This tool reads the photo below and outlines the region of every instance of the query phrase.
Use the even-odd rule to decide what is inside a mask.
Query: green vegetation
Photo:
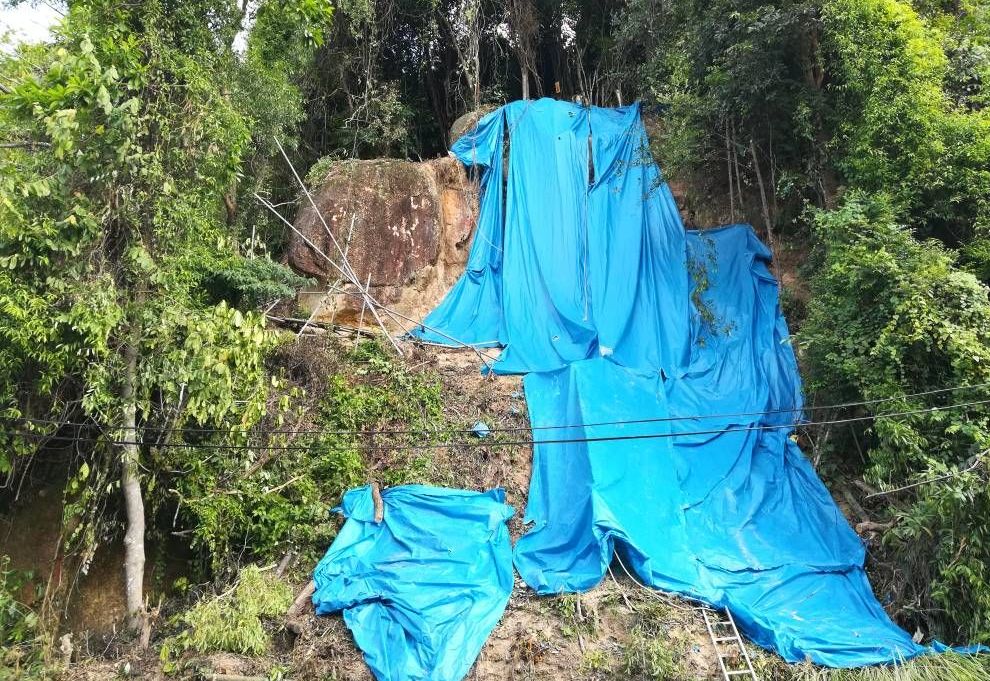
[[[668,634],[670,610],[666,605],[656,602],[641,603],[637,608],[636,620],[622,654],[621,669],[630,678],[639,678],[655,681],[673,680],[684,677],[678,661],[681,653],[680,647]]]
[[[161,648],[161,659],[174,669],[177,658],[187,651],[202,653],[221,651],[247,655],[260,655],[269,648],[270,637],[263,620],[283,615],[293,601],[293,594],[285,583],[254,566],[249,566],[240,572],[235,585],[228,591],[217,596],[204,598],[189,610],[177,616],[175,624],[181,628],[180,632],[166,639]]]
[[[0,52],[0,474],[0,508],[8,509],[23,484],[64,485],[61,548],[66,576],[86,569],[98,549],[126,537],[130,629],[141,630],[146,595],[141,590],[145,543],[178,542],[192,559],[189,576],[220,592],[247,560],[270,564],[291,551],[310,561],[332,540],[339,521],[328,513],[345,489],[375,479],[385,484],[450,481],[443,457],[407,447],[448,438],[438,377],[405,365],[376,343],[339,345],[278,337],[260,312],[308,282],[280,265],[286,230],[252,199],[256,192],[294,209],[297,189],[275,144],[277,138],[313,186],[336,164],[370,157],[431,158],[445,151],[453,120],[481,104],[543,94],[607,105],[641,99],[656,156],[697,222],[748,221],[782,255],[783,293],[811,403],[869,402],[834,414],[868,419],[809,432],[823,476],[852,494],[877,529],[869,536],[871,578],[891,613],[904,628],[950,642],[990,641],[989,412],[987,388],[910,397],[922,391],[990,383],[990,11],[982,0],[715,0],[540,1],[448,0],[135,1],[69,0],[49,42]],[[178,614],[166,658],[221,648],[257,655],[266,649],[265,612],[237,594],[251,582],[277,600],[268,577],[248,569],[233,591]],[[39,676],[52,654],[53,622],[24,606],[23,578],[0,562],[0,666]],[[621,673],[638,678],[676,678],[683,644],[663,629],[663,612],[643,610],[620,658],[592,645],[583,666],[588,674]],[[893,668],[831,673],[804,667],[767,670],[771,678],[987,678],[983,659],[941,655]],[[553,601],[566,637],[595,637],[597,623],[568,598]],[[704,254],[695,254],[693,303],[712,334],[724,326],[705,304]],[[60,611],[73,579],[45,594]],[[391,436],[329,431],[416,430]]]
[[[847,670],[832,670],[817,668],[811,665],[801,665],[794,669],[786,678],[796,681],[941,681],[951,679],[955,681],[982,681],[990,677],[990,665],[982,656],[966,656],[947,653],[938,655],[918,658],[899,665]]]
[[[262,178],[245,176],[246,164],[259,171],[265,165],[251,136],[286,129],[294,120],[275,121],[238,83],[275,75],[254,59],[236,60],[231,45],[241,17],[227,2],[183,2],[181,12],[155,0],[125,4],[97,0],[72,3],[49,46],[27,47],[1,61],[5,84],[0,119],[6,148],[0,159],[0,342],[0,417],[31,420],[22,428],[6,428],[0,448],[0,470],[7,471],[48,435],[87,444],[73,462],[66,502],[67,552],[89,556],[113,519],[102,513],[108,495],[124,496],[130,626],[139,631],[145,602],[141,590],[148,497],[169,474],[156,465],[188,442],[169,433],[189,427],[227,432],[233,441],[266,414],[269,392],[280,384],[265,372],[265,357],[277,342],[258,313],[234,309],[224,300],[211,300],[205,282],[246,267],[237,236],[244,225],[236,209],[238,193]],[[320,3],[302,2],[303,15],[278,12],[280,36],[305,33],[316,44],[330,9],[309,16]],[[281,268],[271,263],[263,272],[270,282]]]
[[[42,648],[43,636],[41,624],[36,613],[21,601],[24,591],[30,583],[30,575],[9,568],[9,560],[4,556],[0,556],[0,671],[0,679],[42,679],[45,666],[45,662]]]
[[[179,499],[177,514],[183,526],[192,528],[192,542],[215,574],[223,571],[240,546],[250,546],[252,555],[263,561],[277,561],[290,549],[313,560],[336,535],[337,522],[327,511],[338,503],[343,491],[368,481],[366,470],[372,460],[391,455],[382,483],[431,482],[431,458],[420,453],[390,452],[389,447],[426,441],[442,432],[439,383],[429,374],[413,373],[375,341],[364,341],[355,348],[317,347],[316,352],[331,353],[339,359],[314,397],[311,426],[284,426],[288,433],[273,436],[272,444],[284,450],[221,449],[223,456],[189,458],[187,451],[167,450],[161,465],[167,468],[183,466],[183,474],[170,479],[170,493]],[[371,438],[353,434],[337,434],[342,431],[404,430],[421,431],[425,434]]]

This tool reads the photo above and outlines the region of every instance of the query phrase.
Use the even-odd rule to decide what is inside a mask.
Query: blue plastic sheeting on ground
[[[794,663],[806,659],[837,668],[903,660],[928,651],[893,624],[874,597],[863,569],[864,547],[789,434],[801,411],[801,388],[787,329],[778,307],[776,283],[767,268],[769,253],[747,226],[737,226],[689,234],[689,259],[707,271],[708,288],[703,297],[704,314],[693,315],[690,361],[683,376],[664,382],[655,371],[629,369],[601,359],[579,362],[555,373],[527,375],[525,386],[533,426],[627,422],[631,423],[533,431],[537,439],[588,440],[536,446],[526,521],[535,525],[516,545],[515,564],[526,583],[544,594],[587,590],[601,581],[616,551],[623,566],[649,585],[731,609],[743,633]]]
[[[383,489],[384,521],[376,523],[373,497],[370,486],[347,491],[338,510],[348,519],[330,548],[316,568],[313,602],[319,615],[343,611],[344,620],[375,676],[382,681],[426,680],[455,681],[464,678],[506,607],[513,585],[510,541],[505,521],[513,515],[513,508],[504,503],[504,490],[496,489],[484,493],[413,485]]]
[[[674,200],[650,157],[638,105],[607,109],[543,99],[510,103],[483,118],[473,133],[459,139],[451,152],[465,163],[482,167],[482,211],[468,269],[442,303],[423,322],[445,335],[421,328],[412,335],[433,342],[456,346],[454,339],[471,344],[498,344],[506,347],[493,369],[499,374],[557,370],[571,362],[601,355],[630,366],[661,366],[671,371],[682,363],[687,346],[688,275],[684,267],[684,236]],[[505,206],[501,193],[505,133],[511,138]]]

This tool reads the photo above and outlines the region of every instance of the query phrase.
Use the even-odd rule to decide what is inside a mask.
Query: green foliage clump
[[[364,481],[364,463],[357,449],[340,438],[326,436],[291,440],[294,448],[276,452],[262,451],[257,453],[234,451],[222,461],[212,460],[191,462],[182,479],[174,481],[182,520],[192,528],[192,547],[200,550],[214,573],[221,573],[240,547],[249,547],[251,555],[263,560],[276,560],[289,549],[300,550],[306,554],[325,549],[336,532],[328,511],[338,500],[342,492]]]
[[[600,649],[593,649],[587,651],[583,654],[580,666],[581,671],[597,677],[599,675],[610,670],[612,665],[612,661],[611,657],[607,651]]]
[[[950,242],[973,234],[986,234],[990,223],[990,112],[955,107],[944,88],[952,69],[942,43],[951,42],[944,29],[920,16],[909,3],[896,0],[831,0],[823,4],[822,19],[826,37],[825,57],[834,79],[830,89],[830,113],[835,133],[832,143],[837,166],[850,185],[870,191],[887,191],[909,222]]]
[[[386,352],[378,342],[366,341],[352,349],[320,348],[318,352],[339,355],[339,363],[316,399],[313,433],[299,432],[277,434],[271,443],[282,450],[225,449],[224,456],[191,458],[181,455],[165,462],[169,468],[183,467],[183,474],[170,481],[179,500],[179,519],[192,530],[193,543],[215,572],[222,570],[234,552],[247,545],[252,555],[263,560],[277,560],[289,549],[307,554],[323,551],[335,535],[336,525],[328,512],[346,490],[367,480],[365,448],[420,443],[444,432],[439,383],[430,375],[413,372]],[[427,455],[395,453],[379,475],[385,485],[431,481],[431,460]],[[424,432],[369,438],[353,431],[406,430]]]
[[[346,354],[345,360],[358,380],[335,377],[332,389],[327,392],[321,407],[323,421],[332,428],[364,431],[377,430],[398,430],[407,432],[364,439],[369,446],[387,450],[387,464],[381,472],[381,482],[386,485],[435,483],[435,469],[429,452],[401,448],[431,443],[444,437],[447,427],[443,416],[441,386],[435,375],[427,372],[413,372],[402,362],[397,360],[378,341],[365,341]],[[359,446],[359,441],[354,439],[354,446]]]
[[[25,681],[44,678],[46,667],[43,648],[44,640],[39,619],[35,612],[21,601],[23,591],[30,583],[30,574],[9,568],[9,557],[0,554],[0,678]]]
[[[266,652],[270,644],[270,635],[265,626],[265,619],[282,616],[292,603],[293,595],[289,586],[270,573],[263,572],[256,565],[242,569],[234,588],[218,596],[205,598],[174,618],[174,624],[181,628],[180,632],[166,639],[161,648],[161,657],[166,666],[174,669],[176,658],[189,651],[201,653],[224,652],[257,656]]]
[[[984,566],[990,562],[990,541],[985,520],[989,511],[985,463],[990,442],[990,412],[984,404],[956,407],[950,405],[987,399],[987,388],[949,392],[910,399],[908,395],[949,386],[981,385],[990,382],[990,290],[972,275],[955,267],[951,252],[934,242],[918,242],[907,228],[897,224],[891,202],[882,197],[851,191],[839,209],[815,213],[815,229],[821,244],[821,261],[811,285],[816,292],[800,334],[802,357],[813,378],[811,385],[828,404],[856,400],[883,400],[862,408],[869,414],[916,412],[896,418],[876,420],[853,435],[865,451],[864,474],[874,483],[888,489],[922,483],[894,496],[893,512],[898,521],[887,539],[902,570],[897,586],[904,601],[922,604],[916,616],[942,637],[990,641],[990,577]],[[949,407],[933,412],[927,407]]]
[[[622,655],[622,670],[631,678],[640,678],[652,681],[668,681],[684,677],[679,662],[680,653],[678,644],[667,634],[670,612],[668,607],[659,602],[643,603],[637,606],[636,621]]]
[[[256,258],[237,258],[227,266],[209,275],[205,285],[215,301],[226,301],[229,305],[244,310],[253,309],[276,300],[291,297],[297,289],[309,284],[311,280],[295,274],[292,270],[266,257]]]

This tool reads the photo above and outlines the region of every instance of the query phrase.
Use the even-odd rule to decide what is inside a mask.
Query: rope
[[[462,447],[467,448],[513,446],[528,446],[646,440],[703,435],[717,435],[732,432],[766,431],[848,423],[914,415],[989,404],[990,399],[890,413],[821,421],[797,422],[705,430],[596,437],[503,441],[449,441],[444,443],[368,447],[368,451],[391,451],[424,450]],[[270,451],[297,451],[310,450],[312,446],[276,445],[243,445],[200,443],[166,443],[157,446],[173,448]],[[49,435],[28,431],[0,431],[0,434],[9,436],[40,437],[48,440],[83,441],[99,442],[100,438],[90,438]],[[106,440],[107,444],[122,445],[144,445],[138,440]]]
[[[674,416],[552,425],[538,425],[511,427],[491,428],[489,433],[500,433],[587,428],[606,426],[620,426],[630,424],[656,423],[764,416],[783,413],[828,411],[875,405],[958,391],[990,388],[990,382],[972,385],[947,387],[898,396],[826,405],[784,408],[758,411]],[[434,430],[420,429],[370,430],[346,429],[324,430],[320,429],[300,430],[275,429],[266,430],[264,434],[309,435],[352,435],[356,436],[419,435],[436,434]],[[198,427],[192,428],[172,429],[148,426],[116,427],[115,430],[138,430],[148,432],[158,432],[165,431],[191,433],[225,433],[230,434],[239,432],[231,429]],[[48,419],[21,418],[7,420],[21,423],[67,427],[87,427],[95,424],[64,421]],[[453,434],[473,434],[473,429],[453,429],[445,432]]]

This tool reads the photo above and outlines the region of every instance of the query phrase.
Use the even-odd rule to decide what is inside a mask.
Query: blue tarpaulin
[[[542,594],[587,590],[600,582],[616,550],[623,565],[646,584],[731,609],[743,633],[794,663],[808,658],[828,666],[856,666],[909,658],[925,650],[891,622],[872,594],[863,569],[864,548],[790,435],[802,405],[795,361],[777,302],[777,288],[767,268],[768,252],[748,227],[735,226],[688,236],[692,258],[702,258],[708,273],[707,313],[693,315],[691,358],[682,376],[663,381],[656,371],[625,368],[603,359],[581,361],[557,372],[527,375],[525,385],[533,426],[631,421],[638,423],[537,430],[535,438],[576,441],[536,446],[527,518],[534,528],[516,544],[515,565],[525,581]]]
[[[810,659],[825,666],[848,667],[902,660],[929,651],[892,623],[872,593],[863,568],[864,548],[791,436],[802,411],[801,383],[778,301],[777,285],[769,270],[770,253],[747,225],[685,233],[672,197],[651,158],[637,105],[608,110],[545,99],[510,104],[489,115],[451,151],[464,162],[482,167],[482,213],[467,273],[425,323],[465,342],[505,347],[494,371],[522,374],[536,443],[526,520],[533,526],[515,547],[515,565],[527,584],[542,594],[587,590],[600,582],[614,555],[645,584],[730,608],[745,635],[794,662]],[[507,136],[509,155],[504,197],[501,170]],[[449,344],[445,338],[421,328],[417,337]]]
[[[684,267],[684,233],[671,194],[650,156],[637,105],[608,109],[543,99],[510,103],[483,118],[473,132],[459,139],[450,152],[464,163],[482,168],[481,213],[466,273],[423,323],[446,333],[446,337],[421,328],[415,336],[433,342],[450,345],[449,335],[465,343],[506,347],[493,369],[498,373],[548,372],[589,357],[608,356],[627,366],[680,366],[686,353],[689,296],[687,272]],[[505,136],[511,137],[507,183],[503,197],[503,158]]]
[[[343,611],[343,618],[376,677],[383,681],[455,681],[464,678],[505,609],[513,584],[510,543],[506,522],[514,510],[504,503],[504,490],[496,489],[484,493],[411,485],[382,490],[383,520],[377,524],[371,487],[363,487],[347,491],[338,510],[348,519],[313,574],[316,587],[313,600],[318,615]]]

